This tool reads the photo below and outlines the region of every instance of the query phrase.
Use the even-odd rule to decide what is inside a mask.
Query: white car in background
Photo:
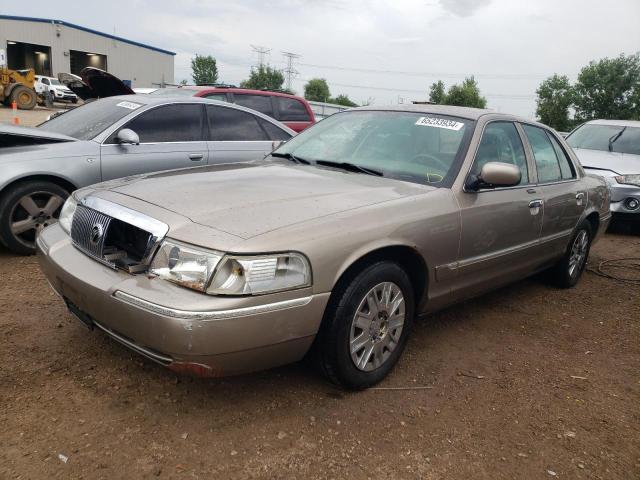
[[[69,88],[61,83],[57,78],[37,75],[35,77],[35,90],[38,95],[44,95],[47,91],[51,92],[54,101],[69,101],[75,104],[78,102],[78,98],[76,94],[72,92]]]
[[[586,172],[604,177],[610,186],[611,194],[611,210],[615,218],[636,221],[640,221],[640,121],[624,120],[591,120],[573,130],[566,138],[567,142],[574,150]]]

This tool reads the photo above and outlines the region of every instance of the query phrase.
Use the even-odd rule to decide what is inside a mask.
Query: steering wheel
[[[410,159],[410,163],[423,163],[422,160],[425,159],[430,163],[434,163],[441,168],[441,171],[447,173],[450,167],[439,158],[433,155],[426,153],[419,153]],[[431,172],[427,171],[427,176],[429,183],[437,183],[441,181],[445,177],[439,173]],[[433,176],[439,177],[439,181],[431,182],[430,177]],[[430,165],[426,165],[427,169]]]

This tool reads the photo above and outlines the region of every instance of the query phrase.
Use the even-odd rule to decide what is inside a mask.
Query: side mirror
[[[128,129],[123,129],[118,132],[116,137],[116,141],[120,144],[132,144],[137,145],[140,143],[138,134],[133,131],[134,130]]]
[[[465,185],[466,189],[476,191],[485,188],[508,187],[518,185],[521,180],[521,171],[516,165],[500,162],[487,162],[482,168],[480,174],[470,177]]]

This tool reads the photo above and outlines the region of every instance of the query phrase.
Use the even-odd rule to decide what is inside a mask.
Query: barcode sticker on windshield
[[[125,101],[123,101],[119,103],[118,102],[117,106],[127,108],[133,110],[137,109],[137,108],[141,107],[141,104],[139,104],[131,102]]]
[[[459,131],[464,125],[464,123],[442,118],[430,117],[421,117],[416,121],[415,125],[427,126],[452,130]]]

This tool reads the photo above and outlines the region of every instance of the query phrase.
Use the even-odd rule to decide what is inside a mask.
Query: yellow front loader
[[[33,69],[23,70],[12,70],[0,65],[0,101],[9,107],[15,100],[18,109],[27,110],[31,110],[36,106],[37,100],[37,96],[35,90],[35,72]]]

